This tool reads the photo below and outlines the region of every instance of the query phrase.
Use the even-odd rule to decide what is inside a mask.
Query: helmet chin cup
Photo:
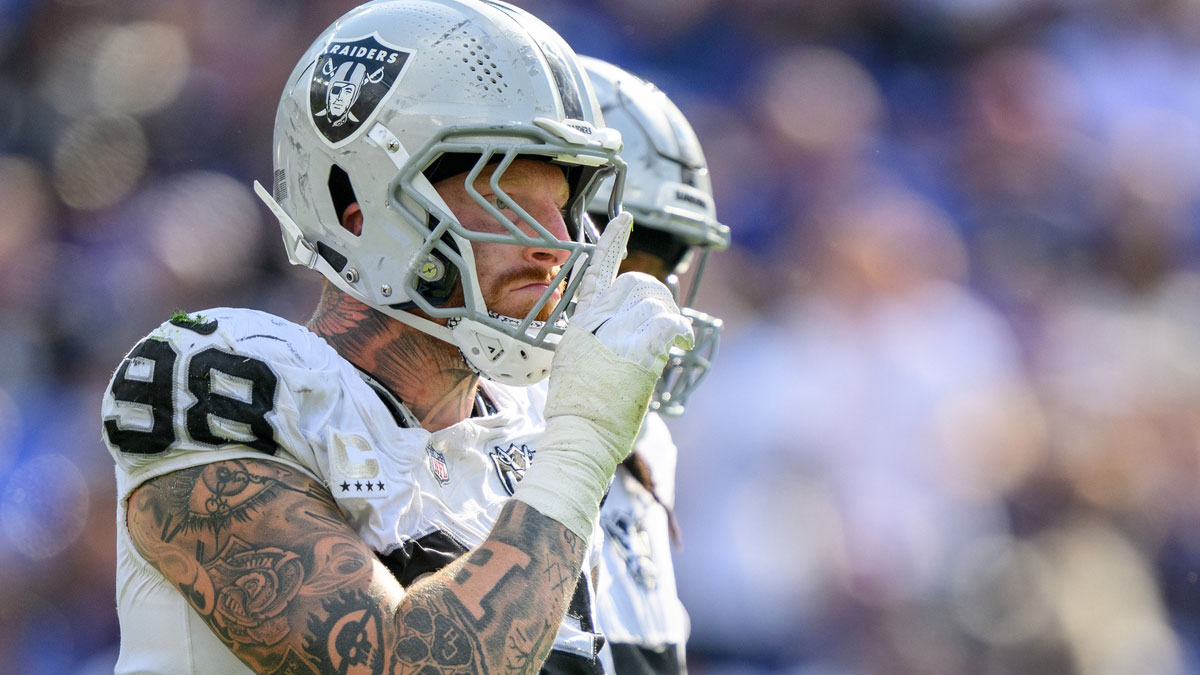
[[[469,319],[451,320],[450,333],[453,341],[460,349],[467,363],[484,377],[510,386],[527,386],[535,384],[548,377],[553,357],[553,349],[560,337],[554,334],[547,335],[544,340],[548,347],[536,346],[506,334],[488,325]],[[527,331],[531,336],[539,332],[541,325],[534,323]]]

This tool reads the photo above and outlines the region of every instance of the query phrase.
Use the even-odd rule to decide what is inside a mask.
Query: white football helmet
[[[607,123],[622,134],[624,148],[621,154],[628,166],[623,193],[623,208],[634,216],[634,229],[629,241],[629,250],[644,250],[665,260],[671,272],[667,282],[674,292],[683,314],[692,322],[696,343],[690,351],[673,348],[651,404],[651,409],[675,417],[683,412],[688,398],[707,373],[716,353],[722,321],[692,307],[710,251],[726,249],[730,242],[729,228],[717,221],[709,172],[698,138],[688,121],[667,96],[651,83],[616,66],[594,58],[580,57],[594,88]],[[606,201],[613,194],[614,181],[607,181],[591,200],[588,211],[600,224],[608,221]],[[696,267],[689,290],[682,292],[677,281],[692,265]]]
[[[553,30],[523,10],[494,0],[385,0],[362,5],[336,21],[308,49],[292,73],[278,107],[275,126],[273,195],[256,182],[256,190],[280,221],[290,261],[316,269],[346,294],[396,319],[458,346],[469,364],[486,377],[509,384],[527,385],[545,378],[569,306],[596,239],[583,210],[604,176],[623,183],[619,133],[604,128],[599,106],[573,51]],[[526,317],[507,317],[488,310],[478,282],[471,242],[492,242],[559,249],[570,253],[553,282]],[[498,180],[515,159],[536,158],[561,166],[572,190],[563,216],[573,239],[561,242],[501,190]],[[509,230],[504,234],[474,232],[461,225],[433,187],[434,182],[466,171],[467,193]],[[518,214],[515,225],[471,185],[487,164],[497,164],[490,184],[501,205]],[[352,202],[359,203],[364,217],[360,235],[341,227],[341,213]],[[567,287],[544,323],[535,319],[563,282]],[[619,207],[619,189],[610,200],[614,215]]]

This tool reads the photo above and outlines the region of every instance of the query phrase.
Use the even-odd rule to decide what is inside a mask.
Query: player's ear
[[[362,231],[363,219],[362,210],[357,202],[353,202],[346,207],[343,212],[341,218],[341,223],[344,229],[356,236],[360,236]]]

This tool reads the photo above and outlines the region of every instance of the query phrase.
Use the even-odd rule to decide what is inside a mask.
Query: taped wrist
[[[613,354],[590,333],[577,327],[569,327],[557,348],[552,366],[545,410],[547,422],[534,460],[513,495],[545,515],[559,521],[584,539],[590,538],[601,498],[617,466],[631,450],[641,425],[658,378],[653,372]]]

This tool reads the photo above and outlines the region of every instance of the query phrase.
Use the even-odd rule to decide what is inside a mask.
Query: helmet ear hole
[[[335,211],[334,215],[337,223],[343,223],[347,208],[358,201],[347,173],[339,166],[335,164],[331,166],[328,181],[328,186],[332,203]],[[361,227],[356,230],[350,228],[346,228],[350,233],[361,237]]]

